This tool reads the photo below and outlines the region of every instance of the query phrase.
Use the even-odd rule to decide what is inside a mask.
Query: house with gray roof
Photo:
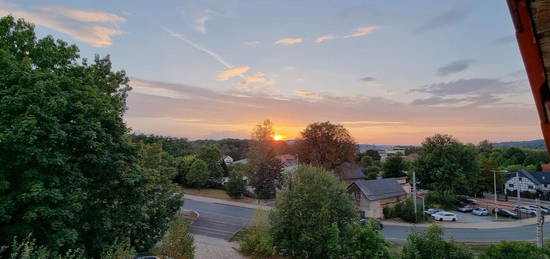
[[[544,172],[528,171],[521,169],[515,173],[511,173],[507,174],[507,180],[505,184],[506,191],[510,191],[511,192],[519,190],[521,192],[525,192],[536,193],[537,191],[542,192],[546,192],[550,191],[550,172]]]
[[[361,180],[353,182],[346,188],[351,197],[356,203],[359,212],[362,217],[383,218],[383,209],[386,207],[391,207],[407,198],[408,194],[399,182],[393,178],[384,178],[386,179],[366,180]]]

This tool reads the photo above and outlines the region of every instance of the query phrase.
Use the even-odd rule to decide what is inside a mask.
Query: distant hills
[[[535,149],[545,149],[546,147],[543,139],[536,139],[538,140],[522,141],[511,141],[505,142],[493,143],[493,146],[498,147],[517,147]]]
[[[522,141],[514,141],[502,142],[492,143],[494,147],[516,147],[534,149],[546,149],[545,144],[543,139],[536,139],[538,140]],[[394,147],[406,147],[411,145],[379,145],[363,144],[359,144],[360,152],[371,149],[377,150],[390,149]]]

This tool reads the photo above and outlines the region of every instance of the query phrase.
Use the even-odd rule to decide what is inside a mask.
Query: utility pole
[[[495,218],[496,222],[498,219],[498,214],[496,209],[497,207],[497,196],[496,179],[496,170],[493,170],[494,178],[494,198]]]
[[[537,226],[537,234],[536,232],[537,240],[537,246],[541,248],[543,247],[543,242],[544,244],[543,237],[544,217],[541,210],[540,205],[539,199],[537,197],[536,202],[537,210],[536,208]]]
[[[516,182],[517,186],[516,190],[517,194],[517,201],[519,204],[520,200],[520,195],[521,187],[519,179],[519,171],[516,171]]]
[[[417,209],[416,192],[416,180],[415,171],[412,172],[413,180],[413,202],[414,206],[415,220],[417,216]]]

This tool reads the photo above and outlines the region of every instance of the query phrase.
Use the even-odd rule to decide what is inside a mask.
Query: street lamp
[[[497,196],[496,179],[496,172],[500,172],[498,173],[505,172],[509,172],[506,170],[502,170],[496,171],[498,170],[493,170],[494,178],[494,204],[495,220],[498,220],[497,205]]]

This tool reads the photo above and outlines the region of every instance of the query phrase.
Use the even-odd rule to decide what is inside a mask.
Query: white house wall
[[[510,191],[516,191],[519,185],[520,189],[520,192],[526,192],[524,191],[532,192],[536,192],[536,189],[540,189],[541,186],[536,186],[532,181],[525,177],[520,176],[521,180],[519,182],[518,177],[514,176],[514,177],[509,179],[506,183],[505,185],[507,190]],[[513,187],[510,187],[510,184],[513,184]],[[531,190],[529,186],[533,186]]]

